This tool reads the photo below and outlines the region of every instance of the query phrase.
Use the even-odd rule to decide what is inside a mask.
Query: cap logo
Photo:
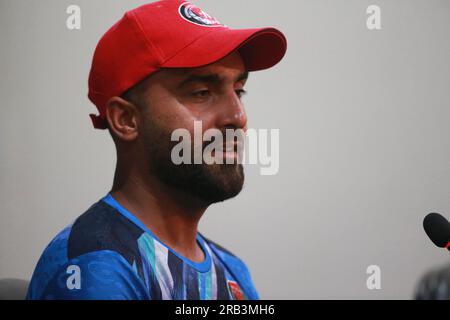
[[[213,27],[224,26],[213,17],[202,10],[193,4],[188,2],[185,2],[180,6],[179,11],[180,15],[187,21],[197,25],[208,27]]]

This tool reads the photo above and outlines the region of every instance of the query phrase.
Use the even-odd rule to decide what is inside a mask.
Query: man
[[[242,261],[230,252],[201,235],[197,230],[199,220],[210,205],[236,196],[242,189],[244,178],[242,165],[236,161],[232,164],[225,163],[175,164],[171,156],[175,143],[171,138],[173,131],[182,128],[188,130],[194,137],[195,123],[201,123],[203,131],[214,128],[223,132],[228,129],[246,131],[247,119],[241,99],[249,72],[268,68],[278,63],[286,53],[286,39],[280,31],[272,28],[240,30],[231,30],[191,3],[177,0],[167,0],[152,3],[128,12],[102,37],[95,51],[89,81],[89,98],[97,107],[100,114],[91,116],[95,128],[109,130],[117,149],[117,165],[112,190],[59,234],[45,250],[35,270],[28,293],[28,299],[222,299],[258,299],[258,294],[253,285],[248,269]],[[214,155],[228,159],[238,159],[237,143],[230,149],[225,149]],[[200,148],[205,148],[209,143],[202,143]]]

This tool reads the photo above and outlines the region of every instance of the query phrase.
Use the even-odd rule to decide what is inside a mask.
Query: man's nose
[[[242,101],[234,91],[233,92],[225,95],[223,97],[221,105],[219,108],[219,114],[217,127],[221,128],[233,128],[247,130],[247,117]]]

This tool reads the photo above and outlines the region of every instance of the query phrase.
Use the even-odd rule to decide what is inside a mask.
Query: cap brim
[[[247,71],[256,71],[271,68],[281,61],[285,54],[287,49],[287,41],[283,33],[274,28],[260,28],[256,29],[243,29],[239,30],[225,29],[214,31],[198,39],[186,47],[173,57],[163,63],[162,68],[189,68],[205,66],[218,61],[222,59],[231,53],[238,50],[244,61]]]

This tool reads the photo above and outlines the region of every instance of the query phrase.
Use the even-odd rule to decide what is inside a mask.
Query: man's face
[[[245,70],[244,64],[239,54],[235,53],[218,62],[206,67],[191,69],[165,69],[151,76],[143,83],[139,101],[142,114],[139,132],[139,141],[150,173],[158,178],[167,185],[187,193],[208,204],[226,200],[235,196],[242,190],[244,179],[243,166],[236,161],[232,164],[210,164],[187,164],[175,165],[171,158],[171,150],[178,142],[171,141],[171,135],[177,129],[183,128],[188,130],[192,139],[192,159],[194,150],[194,122],[201,121],[203,133],[209,129],[217,129],[223,132],[224,142],[226,129],[241,129],[246,131],[247,119],[241,100],[248,74]],[[223,153],[223,158],[238,157],[234,151]],[[211,142],[204,142],[202,146],[204,148]]]

